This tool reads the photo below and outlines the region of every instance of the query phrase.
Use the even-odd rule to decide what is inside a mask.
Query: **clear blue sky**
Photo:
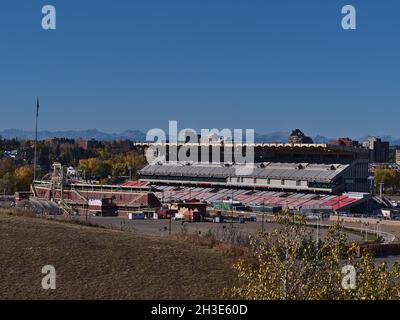
[[[167,126],[168,120],[178,120],[180,128],[254,128],[259,132],[286,131],[299,127],[309,135],[358,136],[368,134],[400,136],[400,2],[396,0],[350,0],[344,1],[300,0],[141,0],[64,1],[5,0],[0,3],[0,129],[15,128],[32,130],[36,94],[41,97],[41,114],[40,129],[56,130],[96,128],[108,132],[118,132],[128,129],[145,129]],[[44,4],[54,4],[57,9],[57,31],[41,30],[41,9]],[[357,8],[357,31],[341,30],[341,7],[350,3]]]

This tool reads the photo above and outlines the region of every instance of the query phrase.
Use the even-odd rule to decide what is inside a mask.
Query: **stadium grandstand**
[[[162,204],[152,191],[152,189],[147,183],[135,181],[129,182],[123,185],[104,185],[81,183],[70,183],[59,177],[53,175],[51,180],[45,181],[35,181],[31,188],[33,199],[52,202],[58,204],[63,213],[74,215],[76,214],[83,215],[89,213],[97,214],[98,210],[102,215],[113,215],[126,216],[131,212],[152,208],[160,208]],[[91,208],[91,200],[101,200],[105,208]]]
[[[189,187],[161,185],[157,187],[155,194],[162,202],[181,202],[195,199],[199,201],[203,201],[210,204],[227,200],[237,201],[248,207],[259,207],[263,206],[278,207],[287,207],[292,210],[311,209],[329,209],[335,212],[349,212],[361,208],[365,208],[370,198],[368,194],[354,193],[346,193],[340,196],[334,195],[308,194],[293,192],[281,192],[254,190],[233,189],[210,187]]]
[[[233,155],[238,152],[245,153],[249,145],[240,145],[224,142],[219,146],[198,143],[194,148],[209,148],[210,158],[208,162],[199,157],[197,162],[187,162],[181,163],[169,161],[170,151],[178,152],[184,144],[171,145],[167,143],[151,145],[167,152],[163,161],[157,161],[144,167],[139,173],[140,181],[128,181],[121,185],[102,185],[72,180],[68,178],[62,165],[55,162],[52,174],[47,175],[40,181],[35,181],[31,189],[31,193],[35,199],[55,202],[60,205],[64,213],[73,214],[84,214],[91,213],[105,215],[116,215],[125,216],[132,212],[153,208],[158,208],[167,203],[197,200],[206,202],[210,206],[217,201],[238,201],[247,207],[266,206],[287,207],[298,210],[305,209],[329,209],[338,212],[363,212],[369,207],[370,191],[371,182],[368,178],[369,153],[366,148],[319,144],[255,144],[251,146],[254,151],[254,163],[245,166],[252,169],[244,175],[241,169],[246,164],[223,158],[228,147]],[[218,162],[214,161],[215,147],[223,159]]]
[[[183,144],[179,145],[174,148],[169,144],[155,145],[159,157],[164,155],[165,161],[149,165],[140,171],[141,180],[153,183],[182,183],[191,184],[204,183],[245,187],[264,188],[279,190],[291,190],[317,192],[324,192],[336,194],[343,192],[370,192],[371,183],[368,179],[369,152],[364,148],[332,145],[328,144],[259,144],[251,145],[254,155],[254,170],[252,175],[246,177],[235,175],[235,166],[241,166],[238,162],[234,164],[223,159],[227,149],[233,154],[246,152],[248,145],[239,145],[209,146],[209,159],[203,159],[201,149],[208,146],[201,144],[193,147],[198,148],[198,161],[194,164],[169,161],[169,159],[176,159],[176,154],[172,156],[171,152],[178,153]],[[213,155],[220,153],[219,161],[214,161]]]
[[[193,172],[188,169],[179,169],[171,159],[177,159],[181,147],[190,147],[191,151],[195,150],[198,156],[196,163],[203,165],[216,163],[223,164],[218,168],[211,166],[209,170],[213,172],[223,172],[223,168],[234,163],[240,166],[240,162],[224,158],[225,155],[245,154],[250,147],[254,154],[254,162],[257,170],[261,174],[274,172],[279,175],[261,176],[263,183],[262,187],[276,188],[276,182],[273,186],[267,183],[263,179],[271,179],[288,180],[283,189],[300,190],[306,189],[304,181],[307,181],[310,191],[316,191],[336,193],[341,192],[371,192],[371,183],[368,178],[369,151],[365,148],[333,145],[329,144],[234,144],[225,143],[218,146],[201,143],[193,145],[181,144],[155,143],[146,145],[151,146],[155,149],[156,156],[163,159],[162,163],[172,164],[170,173],[167,177],[172,175],[172,171],[176,170],[178,174],[183,174],[180,180],[191,181],[193,177],[186,175],[186,170]],[[148,167],[141,171],[141,180],[153,182],[158,179],[156,174],[157,163],[154,168]],[[212,179],[203,178],[196,182],[219,183],[229,183],[223,180],[230,174],[228,169],[225,174],[218,174]],[[300,186],[293,186],[289,181],[302,179],[291,179],[296,176],[302,177],[309,172],[310,177],[304,180]],[[249,184],[249,181],[243,178],[243,184]],[[318,171],[321,177],[317,177],[312,181]],[[318,180],[321,180],[322,188],[318,186]],[[242,177],[229,176],[229,178],[235,179]],[[215,160],[216,153],[221,155]],[[258,187],[258,182],[256,182],[254,187]],[[280,177],[279,172],[285,173]],[[284,174],[290,173],[289,178]],[[244,157],[237,157],[238,161]],[[165,170],[160,168],[160,173]],[[332,181],[333,185],[328,186]],[[208,152],[203,151],[208,148]],[[200,175],[196,178],[200,179]]]
[[[208,163],[199,157],[199,162],[187,162],[183,163],[168,161],[176,157],[170,155],[170,150],[177,152],[182,145],[176,145],[174,149],[171,144],[165,143],[161,146],[165,155],[164,160],[148,165],[139,171],[141,182],[145,182],[157,189],[155,195],[164,201],[182,201],[194,199],[210,203],[231,199],[242,203],[247,206],[266,205],[286,206],[293,209],[310,208],[329,208],[333,211],[349,212],[353,210],[366,210],[370,197],[371,183],[368,170],[369,156],[368,150],[360,147],[341,146],[326,144],[252,144],[254,152],[254,162],[252,170],[245,175],[241,173],[240,167],[244,164],[223,161],[223,150],[221,150],[221,162],[216,163],[212,160]],[[246,145],[226,144],[217,148],[232,148],[232,152],[245,152]],[[206,147],[202,144],[198,144],[199,155],[205,154],[199,150]],[[209,146],[211,159],[211,154],[215,154],[214,146]]]
[[[337,193],[343,191],[345,187],[344,182],[349,169],[350,165],[333,164],[329,165],[302,163],[263,163],[252,168],[252,173],[248,175],[240,175],[240,166],[208,165],[157,164],[155,165],[149,165],[140,171],[142,181],[157,183],[171,183],[180,184],[197,185],[206,183],[212,185],[224,187],[228,186],[242,188],[267,188],[277,190],[287,190],[332,193]]]

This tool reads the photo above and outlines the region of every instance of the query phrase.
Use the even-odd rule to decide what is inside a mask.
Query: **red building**
[[[329,144],[334,145],[340,146],[355,147],[359,146],[359,142],[351,139],[349,138],[338,138],[338,139],[330,141]]]
[[[118,214],[118,207],[113,202],[113,198],[101,198],[99,199],[89,199],[88,204],[88,210],[89,214],[99,216],[117,216]]]

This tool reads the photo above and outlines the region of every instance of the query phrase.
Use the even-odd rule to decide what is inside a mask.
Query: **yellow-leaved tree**
[[[240,285],[225,290],[225,295],[230,298],[257,300],[326,300],[349,299],[374,299],[383,300],[400,298],[399,285],[399,265],[395,264],[390,269],[386,263],[378,264],[370,254],[365,254],[360,259],[356,257],[356,243],[349,243],[341,225],[337,224],[330,227],[324,239],[316,243],[313,237],[313,232],[303,218],[291,216],[286,212],[275,217],[279,227],[270,233],[264,234],[260,233],[251,240],[251,258],[242,259],[233,265],[238,274]],[[351,266],[356,270],[355,287],[351,289],[342,286],[342,282],[345,275],[342,271],[344,266]]]
[[[29,191],[33,180],[33,168],[30,166],[22,166],[15,169],[15,173],[16,189],[19,191]]]

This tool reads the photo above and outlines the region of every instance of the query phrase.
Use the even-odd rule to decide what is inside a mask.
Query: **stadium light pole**
[[[39,107],[39,97],[37,97],[36,102],[36,108],[35,127],[35,133],[34,152],[34,176],[33,181],[37,180],[36,179],[37,163],[37,149],[38,131],[38,125]]]

